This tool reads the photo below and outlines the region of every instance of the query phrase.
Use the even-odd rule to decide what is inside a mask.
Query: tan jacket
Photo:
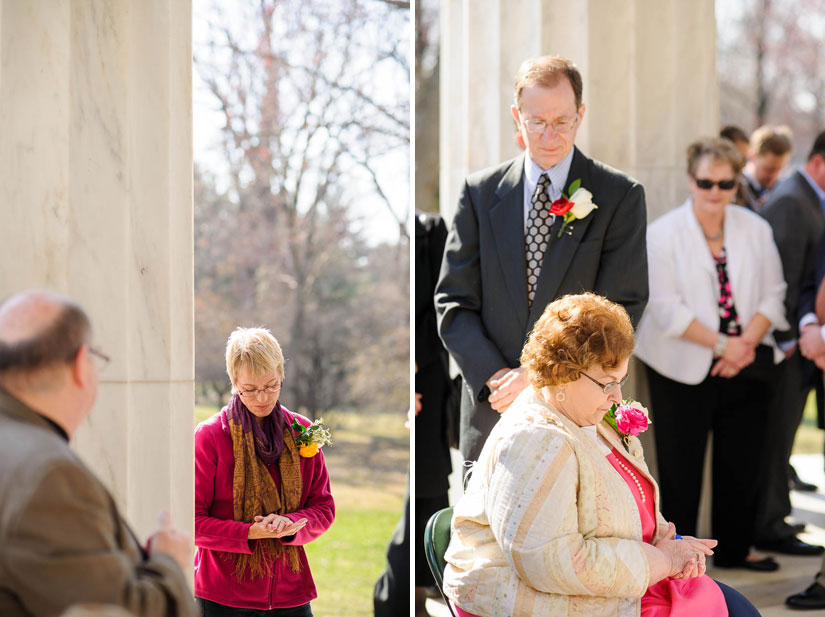
[[[445,592],[462,608],[481,617],[638,616],[641,597],[649,587],[649,566],[643,552],[641,522],[636,503],[628,487],[590,437],[529,388],[522,393],[492,431],[471,476],[467,492],[454,508],[453,536],[446,554]],[[656,488],[655,501],[659,503],[658,487],[650,476],[638,438],[631,438],[630,452],[626,453],[615,431],[604,423],[597,428]],[[656,539],[665,533],[668,526],[656,509],[659,522]]]
[[[74,604],[93,603],[117,605],[140,617],[194,617],[196,613],[193,597],[183,574],[171,557],[161,554],[149,556],[142,550],[134,534],[119,514],[113,499],[106,489],[78,458],[50,423],[0,389],[0,614],[4,617],[50,617],[59,615]]]

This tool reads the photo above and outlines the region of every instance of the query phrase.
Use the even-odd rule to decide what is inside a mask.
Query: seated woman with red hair
[[[717,541],[678,536],[673,525],[666,522],[659,511],[659,491],[646,466],[637,433],[647,426],[646,410],[637,404],[623,405],[621,392],[634,346],[633,329],[625,309],[595,294],[565,296],[548,305],[531,333],[521,357],[532,387],[525,389],[495,426],[472,470],[467,491],[455,507],[452,538],[446,554],[444,589],[460,617],[554,617],[566,615],[650,617],[697,615],[747,617],[759,614],[741,594],[705,576],[705,556],[712,554]]]

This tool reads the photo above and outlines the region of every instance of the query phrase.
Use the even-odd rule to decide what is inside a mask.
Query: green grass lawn
[[[313,613],[320,617],[349,617],[373,615],[372,597],[373,586],[384,569],[387,544],[401,513],[402,502],[396,511],[377,509],[339,509],[334,524],[326,534],[306,547],[308,558],[318,591],[319,597],[312,603]]]
[[[403,425],[405,419],[402,413],[386,413],[366,414],[353,411],[335,411],[324,414],[324,424],[331,428],[333,445],[324,448],[336,505],[336,519],[329,531],[306,547],[308,558],[319,596],[312,604],[314,614],[320,617],[366,617],[372,614],[372,596],[374,583],[384,569],[387,544],[402,513],[409,456],[409,435]],[[218,411],[212,407],[195,406],[195,423],[201,422]]]
[[[794,454],[822,454],[825,443],[825,432],[817,427],[815,396],[812,390],[808,398],[804,412],[802,422],[796,434],[793,451]]]

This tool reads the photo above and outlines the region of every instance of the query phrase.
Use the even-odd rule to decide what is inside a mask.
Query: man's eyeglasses
[[[111,360],[109,356],[105,354],[96,348],[92,346],[87,346],[88,352],[99,360],[101,361],[101,368],[109,364]]]
[[[552,128],[555,133],[561,134],[565,134],[570,132],[578,122],[579,116],[575,116],[573,119],[560,118],[548,123],[547,121],[536,119],[525,119],[520,115],[521,121],[528,133],[536,135],[541,135],[547,130],[548,126]]]
[[[606,384],[600,382],[586,374],[587,373],[582,372],[582,375],[586,377],[590,380],[595,384],[600,387],[605,395],[609,395],[617,389],[623,387],[629,378],[629,374],[625,375],[619,382],[610,382]]]
[[[283,385],[283,381],[275,385],[266,387],[259,389],[238,389],[238,392],[241,397],[250,399],[257,398],[262,393],[266,395],[270,395],[275,394],[280,391]]]
[[[703,190],[711,190],[714,186],[718,186],[720,190],[730,190],[736,187],[737,183],[737,179],[723,180],[717,182],[707,179],[694,178],[697,187]]]

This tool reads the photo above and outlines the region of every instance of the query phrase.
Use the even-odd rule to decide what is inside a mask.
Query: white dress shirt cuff
[[[806,325],[813,323],[818,323],[818,319],[815,313],[810,312],[805,314],[799,321],[799,328],[800,332]]]
[[[796,344],[797,342],[796,338],[792,340],[787,341],[780,343],[778,343],[778,347],[784,352],[786,352],[793,348]]]

